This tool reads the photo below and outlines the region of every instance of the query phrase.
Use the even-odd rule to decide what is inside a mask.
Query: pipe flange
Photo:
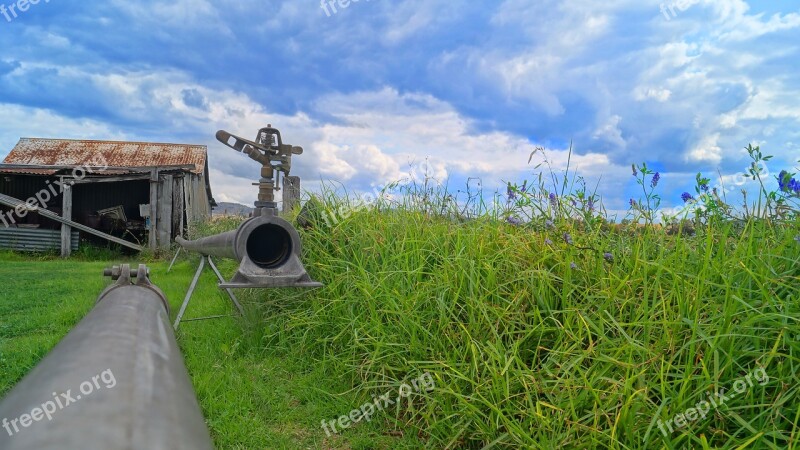
[[[102,292],[98,298],[95,304],[99,304],[111,292],[115,290],[133,285],[145,288],[154,292],[159,296],[166,311],[169,317],[170,307],[167,299],[164,293],[149,280],[150,270],[146,265],[142,264],[138,266],[137,271],[133,277],[131,277],[131,268],[127,263],[122,265],[104,269],[104,276],[111,278],[115,283]],[[137,280],[133,283],[132,278]]]

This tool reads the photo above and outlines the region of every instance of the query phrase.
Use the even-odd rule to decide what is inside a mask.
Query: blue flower
[[[629,202],[631,207],[635,207],[634,208],[638,205],[637,204],[635,200],[631,198]]]
[[[656,172],[653,176],[651,183],[651,187],[654,188],[657,186],[660,180],[660,173],[658,172]]]
[[[636,167],[635,164],[632,164],[631,166],[632,170],[632,175],[635,176],[633,177],[638,176],[638,172]]]
[[[800,195],[800,181],[799,181],[791,176],[793,175],[784,170],[779,173],[778,177],[779,187],[780,191]]]
[[[694,200],[694,198],[690,193],[686,192],[684,192],[681,196],[681,198],[685,204],[686,203]]]
[[[513,189],[510,182],[509,184],[508,182],[507,189],[507,196],[509,201],[514,201],[516,198],[516,194]]]
[[[605,260],[609,262],[613,262],[614,261],[614,257],[612,253],[607,252],[603,254]]]
[[[702,191],[707,193],[709,190],[709,188],[708,183],[702,183],[700,186],[700,188]]]
[[[588,210],[590,211],[594,211],[594,203],[593,199],[590,198],[587,203]]]
[[[545,221],[545,224],[546,228],[551,229],[555,228],[555,225],[553,221],[549,219]]]
[[[778,178],[779,186],[780,191],[785,192],[789,190],[790,177],[789,173],[785,170],[782,170],[779,174],[777,178]]]
[[[553,241],[549,239],[545,239],[545,244],[550,245],[554,244],[553,243]]]
[[[572,245],[573,243],[573,241],[571,235],[568,233],[564,233],[563,236],[564,240],[567,244]]]
[[[516,226],[521,224],[523,222],[518,218],[513,216],[509,216],[507,219],[507,222],[512,225],[514,225]]]
[[[527,186],[527,180],[525,180],[521,189],[521,192],[524,193],[526,192]]]
[[[575,262],[571,262],[570,264],[570,268],[574,270],[579,268]]]
[[[789,183],[788,188],[789,190],[794,192],[796,194],[800,195],[800,181],[796,180],[797,179],[792,178]]]
[[[554,208],[557,206],[558,201],[557,199],[557,195],[554,193],[550,193],[549,196],[549,200],[551,204]]]

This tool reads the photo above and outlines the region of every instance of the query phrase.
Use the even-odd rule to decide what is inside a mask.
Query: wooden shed
[[[0,244],[23,250],[47,250],[52,244],[52,233],[59,236],[62,255],[68,256],[76,245],[73,231],[78,230],[83,240],[104,239],[137,250],[147,248],[168,248],[176,236],[184,234],[193,223],[210,217],[214,202],[210,187],[206,146],[198,145],[81,140],[22,138],[0,165]],[[35,240],[34,235],[42,236],[40,241]],[[15,233],[21,238],[15,242]],[[25,245],[12,245],[24,241]]]

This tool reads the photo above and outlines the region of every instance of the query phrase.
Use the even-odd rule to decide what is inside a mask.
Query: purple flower
[[[709,190],[709,188],[708,183],[702,183],[700,186],[700,188],[702,191],[707,193]]]
[[[657,187],[658,184],[660,180],[660,173],[658,172],[656,172],[653,176],[651,183],[651,187],[653,188]]]
[[[509,201],[514,201],[516,198],[516,194],[513,189],[510,182],[509,184],[508,182],[507,189],[507,196]]]
[[[546,228],[551,229],[555,228],[555,225],[553,221],[549,219],[545,221],[545,224]]]
[[[790,179],[790,175],[786,170],[782,170],[779,174],[778,177],[779,187],[780,191],[787,192],[789,189],[789,185],[791,181]]]
[[[578,269],[578,267],[576,263],[575,262],[571,262],[570,264],[570,268],[574,270]]]
[[[590,211],[594,211],[594,203],[593,199],[590,198],[587,203],[588,210]]]
[[[614,257],[612,253],[606,252],[603,256],[605,260],[609,262],[613,262],[614,261]]]
[[[632,175],[635,176],[633,177],[638,176],[638,172],[636,167],[635,164],[632,164],[631,166],[632,170]]]
[[[681,195],[681,199],[682,199],[684,203],[694,200],[694,198],[690,193],[686,192],[685,192]]]
[[[550,245],[554,244],[553,243],[553,241],[549,239],[545,239],[545,244]]]
[[[568,233],[564,233],[563,236],[564,240],[567,244],[572,245],[573,243],[573,241],[571,235]]]
[[[550,193],[549,196],[549,200],[551,204],[554,208],[557,207],[558,200],[557,199],[557,195],[554,193]]]
[[[509,216],[507,219],[507,222],[512,225],[517,226],[521,224],[523,222],[518,218],[513,216]]]
[[[527,186],[527,180],[525,180],[521,189],[521,192],[524,193],[526,192]]]
[[[778,177],[779,187],[780,191],[800,195],[800,181],[792,177],[792,174],[788,173],[788,172],[784,170],[779,173]]]
[[[637,205],[635,200],[631,198],[629,202],[631,207],[634,207],[634,209]]]
[[[792,178],[789,183],[788,187],[790,191],[792,191],[796,194],[800,195],[800,181],[796,180],[797,179]]]

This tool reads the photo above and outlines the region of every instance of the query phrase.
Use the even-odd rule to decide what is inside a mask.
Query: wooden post
[[[183,180],[184,209],[184,213],[186,218],[186,223],[185,221],[187,235],[191,235],[191,227],[193,223],[194,219],[193,214],[193,193],[191,187],[191,174],[186,174]]]
[[[157,225],[158,239],[158,246],[164,249],[168,249],[172,241],[172,205],[173,175],[163,175],[159,184],[158,207],[158,214],[159,220]]]
[[[300,187],[300,177],[294,176],[284,176],[283,199],[283,212],[288,213],[299,203],[301,194]]]
[[[148,227],[149,243],[149,248],[155,251],[158,245],[157,238],[157,228],[156,228],[158,216],[158,187],[159,183],[158,174],[158,169],[152,169],[150,177],[150,226]]]
[[[183,236],[182,223],[183,202],[182,197],[182,180],[180,175],[176,175],[173,180],[172,203],[172,236],[174,237]]]
[[[178,206],[180,209],[180,221],[179,234],[180,236],[188,238],[188,228],[186,225],[186,215],[185,196],[184,185],[182,179],[177,187],[180,193],[180,198]]]
[[[68,220],[72,220],[72,196],[73,186],[69,182],[65,183],[62,176],[61,181],[63,187],[62,202],[62,217]],[[61,256],[65,258],[71,256],[72,238],[72,228],[68,225],[62,223],[61,232]]]

